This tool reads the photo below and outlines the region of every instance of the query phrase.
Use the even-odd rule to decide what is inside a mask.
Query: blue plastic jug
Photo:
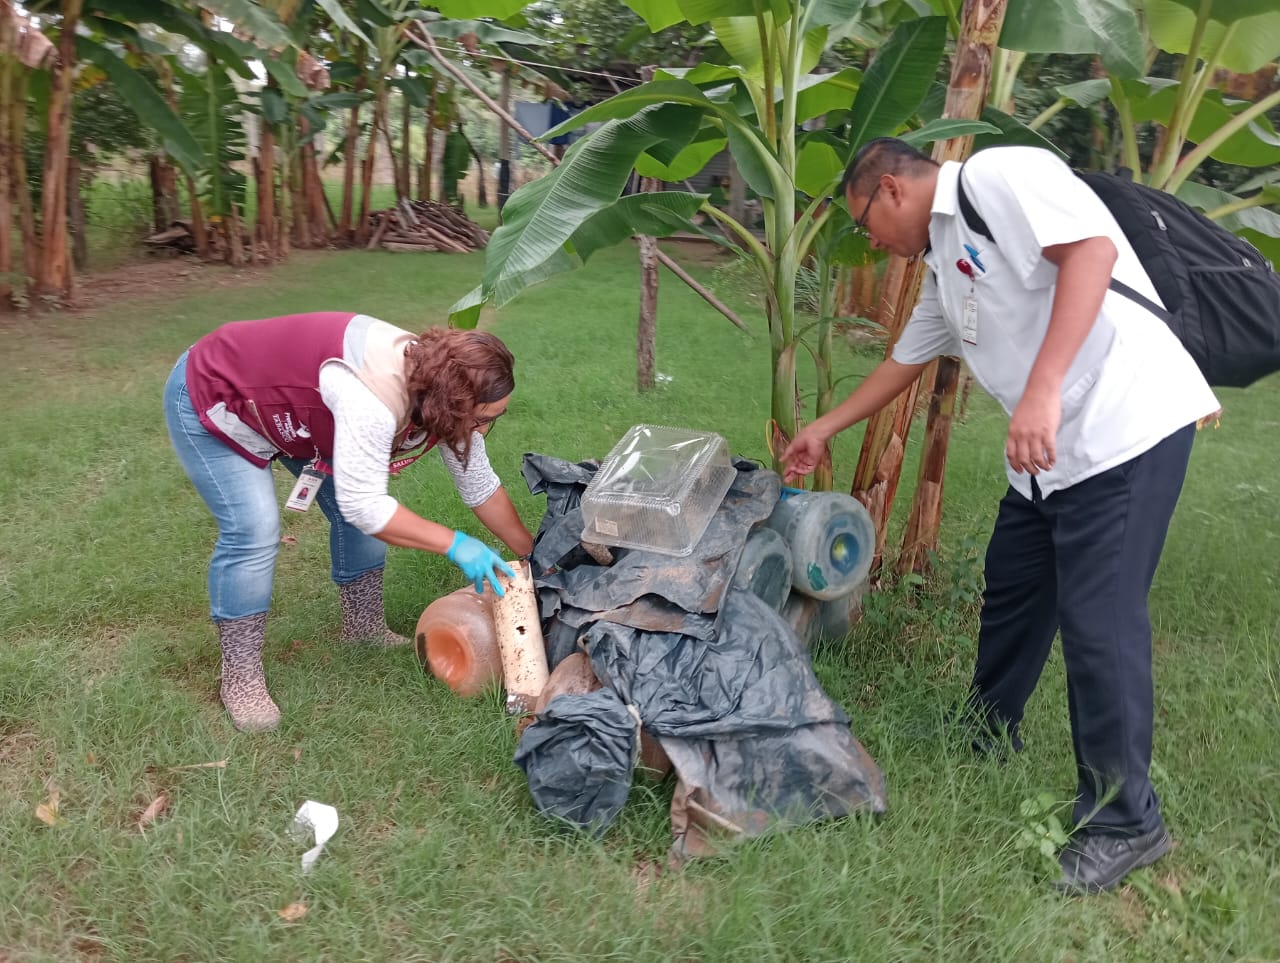
[[[762,525],[751,532],[746,541],[732,581],[733,586],[753,593],[776,611],[781,611],[792,590],[792,560],[790,548],[780,534],[771,528]]]
[[[790,548],[792,564],[792,585],[796,591],[820,600],[830,600],[851,594],[868,576],[875,548],[874,524],[864,506],[850,495],[833,492],[799,492],[789,494],[779,501],[766,524],[781,535]]]

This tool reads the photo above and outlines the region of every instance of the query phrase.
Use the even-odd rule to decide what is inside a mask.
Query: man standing
[[[1074,820],[1083,827],[1060,854],[1062,891],[1096,892],[1116,886],[1130,870],[1156,862],[1171,846],[1149,776],[1153,712],[1148,594],[1187,466],[1196,423],[1220,407],[1196,365],[1163,321],[1107,287],[1112,276],[1159,303],[1158,295],[1117,223],[1099,199],[1051,151],[1009,146],[982,151],[964,165],[964,192],[996,240],[992,242],[969,227],[959,207],[960,163],[938,164],[900,140],[882,137],[862,147],[845,173],[844,188],[850,211],[874,246],[908,258],[923,253],[928,271],[920,300],[892,352],[839,406],[802,430],[781,457],[791,478],[812,472],[829,438],[892,402],[938,355],[958,355],[1011,417],[1005,452],[1010,486],[1001,503],[985,561],[986,585],[970,706],[987,726],[1021,748],[1018,726],[1057,632],[1061,630],[1078,783]]]

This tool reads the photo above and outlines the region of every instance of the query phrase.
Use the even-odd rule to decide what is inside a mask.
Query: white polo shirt
[[[1058,269],[1041,255],[1043,248],[1099,236],[1110,237],[1119,252],[1113,276],[1159,303],[1158,295],[1113,216],[1091,190],[1051,151],[1029,147],[998,147],[979,152],[965,165],[965,193],[996,239],[996,244],[969,229],[959,209],[957,190],[958,162],[945,162],[939,172],[929,228],[931,248],[924,258],[928,267],[920,301],[893,350],[893,359],[904,364],[924,363],[940,355],[961,355],[977,381],[1012,415],[1048,329]],[[1164,322],[1117,292],[1107,290],[1100,313],[1064,378],[1056,466],[1035,476],[1044,497],[1136,457],[1181,428],[1218,410],[1219,404],[1193,360]],[[1030,475],[1015,473],[1005,461],[1010,485],[1030,499]],[[965,301],[976,302],[976,323],[966,330]]]

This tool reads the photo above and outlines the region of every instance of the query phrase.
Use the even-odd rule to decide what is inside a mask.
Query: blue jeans
[[[189,397],[186,380],[187,353],[182,354],[170,375],[164,391],[165,416],[170,438],[182,467],[213,515],[219,530],[208,572],[211,618],[216,622],[263,613],[269,610],[275,561],[281,537],[280,513],[270,466],[259,468],[208,432],[201,423]],[[330,524],[331,578],[341,586],[385,565],[386,544],[346,523],[337,506],[332,479],[325,479],[316,500]],[[305,460],[279,459],[295,477],[306,464]]]

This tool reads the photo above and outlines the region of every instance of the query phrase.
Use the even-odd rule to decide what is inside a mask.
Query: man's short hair
[[[924,173],[927,168],[939,166],[935,161],[901,139],[890,137],[880,137],[867,142],[859,149],[846,169],[840,188],[843,197],[850,191],[859,196],[869,195],[883,174],[906,175],[918,175]]]

